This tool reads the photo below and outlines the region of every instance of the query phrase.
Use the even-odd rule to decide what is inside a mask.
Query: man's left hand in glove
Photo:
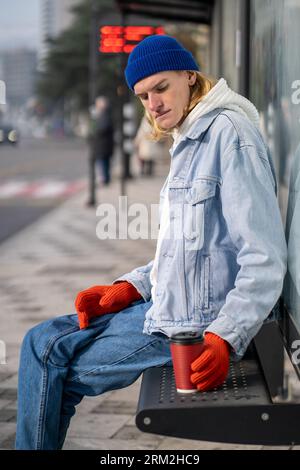
[[[209,332],[205,334],[202,353],[192,362],[191,367],[192,371],[191,378],[192,383],[197,385],[197,390],[204,391],[210,390],[222,384],[228,375],[230,351],[231,347],[227,342],[217,335]]]

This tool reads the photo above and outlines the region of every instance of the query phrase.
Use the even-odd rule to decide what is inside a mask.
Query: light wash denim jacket
[[[161,247],[158,267],[156,296],[146,315],[144,326],[144,333],[160,332],[168,336],[184,331],[198,330],[215,333],[230,343],[233,348],[233,358],[241,359],[249,343],[270,313],[281,294],[286,269],[287,251],[281,216],[276,196],[277,192],[276,178],[271,157],[259,131],[250,121],[234,111],[218,108],[198,119],[177,146],[170,149],[171,159],[170,173],[160,193],[160,214],[164,197],[169,197],[170,213],[170,237],[163,240]],[[149,277],[153,261],[113,281],[126,280],[134,285],[146,302],[151,300],[151,285]]]

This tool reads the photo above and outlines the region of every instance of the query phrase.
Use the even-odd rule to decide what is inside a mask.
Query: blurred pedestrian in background
[[[161,139],[160,141],[156,141],[151,138],[151,134],[152,128],[145,115],[144,115],[142,119],[135,138],[134,140],[135,154],[140,166],[140,176],[152,176],[154,173],[155,160],[162,161],[166,156],[169,157],[169,152],[168,150],[171,145],[171,141],[167,139]]]
[[[93,158],[100,171],[101,182],[106,185],[110,184],[111,178],[111,161],[114,149],[114,128],[110,103],[107,97],[103,96],[98,96],[95,101],[95,104],[91,111],[90,143],[92,147]]]

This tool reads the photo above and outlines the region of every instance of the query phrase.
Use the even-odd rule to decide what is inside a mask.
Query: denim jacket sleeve
[[[268,161],[268,155],[260,155],[254,145],[245,145],[230,150],[223,158],[224,167],[222,171],[223,183],[221,189],[221,199],[223,215],[232,241],[237,251],[237,261],[240,266],[235,282],[234,288],[228,293],[226,300],[217,317],[206,330],[216,334],[229,342],[234,349],[233,358],[240,359],[244,354],[249,343],[259,330],[264,320],[269,314],[281,294],[287,263],[287,251],[284,231],[279,208],[275,192],[276,184],[272,170]]]
[[[134,286],[141,295],[145,301],[150,300],[151,294],[151,290],[152,286],[150,280],[150,274],[153,264],[153,259],[148,264],[137,268],[113,281],[113,283],[120,281],[127,281],[134,285]]]

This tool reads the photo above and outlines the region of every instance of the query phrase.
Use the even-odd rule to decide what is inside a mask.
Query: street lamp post
[[[90,20],[89,43],[89,105],[90,107],[94,105],[96,97],[96,87],[97,65],[97,37],[98,15],[98,11],[97,6],[95,0],[90,0]],[[88,205],[92,206],[96,205],[96,162],[96,156],[94,152],[93,146],[93,142],[90,142],[89,155],[89,194]]]

